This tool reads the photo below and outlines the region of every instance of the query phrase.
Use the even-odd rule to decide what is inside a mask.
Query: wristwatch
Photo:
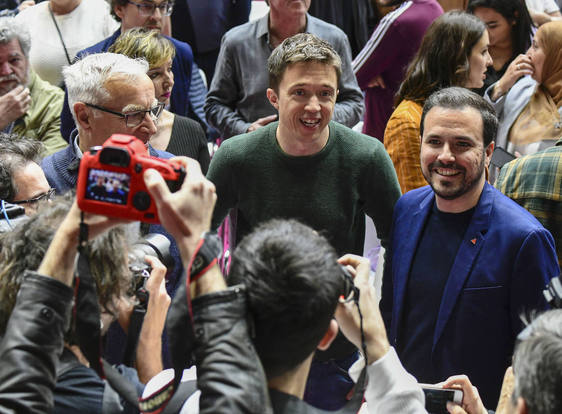
[[[190,275],[192,279],[200,274],[210,267],[210,265],[214,264],[222,253],[222,242],[216,232],[207,231],[202,236],[192,262],[190,270]]]

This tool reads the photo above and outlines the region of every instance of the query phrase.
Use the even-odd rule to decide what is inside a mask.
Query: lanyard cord
[[[51,7],[50,2],[48,5],[49,12],[58,34],[60,40],[62,45],[69,65],[72,63],[70,58],[64,41],[60,30],[53,13]]]

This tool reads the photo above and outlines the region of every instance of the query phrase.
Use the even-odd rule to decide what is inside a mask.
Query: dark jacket
[[[28,271],[20,288],[15,306],[10,317],[5,334],[0,344],[0,413],[44,413],[51,412],[53,408],[53,391],[56,379],[56,366],[63,347],[63,334],[69,323],[73,294],[73,290],[68,286],[54,279]]]

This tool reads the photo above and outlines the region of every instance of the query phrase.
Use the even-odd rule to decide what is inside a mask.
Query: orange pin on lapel
[[[477,239],[475,238],[470,240],[473,245],[477,245],[476,244]]]

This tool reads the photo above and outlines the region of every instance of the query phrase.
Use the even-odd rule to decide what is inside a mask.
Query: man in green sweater
[[[286,40],[274,50],[268,61],[270,84],[267,94],[269,101],[279,111],[279,120],[253,132],[234,137],[224,142],[213,158],[207,176],[216,185],[217,198],[212,227],[217,228],[232,208],[237,208],[236,239],[239,240],[260,223],[272,218],[295,218],[324,234],[340,254],[349,253],[362,255],[365,232],[365,213],[372,218],[383,246],[387,245],[395,202],[400,196],[400,189],[392,163],[382,144],[378,141],[331,121],[338,91],[337,87],[341,69],[341,60],[330,45],[311,34],[298,34]],[[339,374],[339,368],[345,371],[353,361],[355,348],[343,339],[335,342],[329,350],[318,354],[312,368],[305,399],[310,403],[325,409],[338,409],[345,401],[345,396],[352,386],[352,382]]]

